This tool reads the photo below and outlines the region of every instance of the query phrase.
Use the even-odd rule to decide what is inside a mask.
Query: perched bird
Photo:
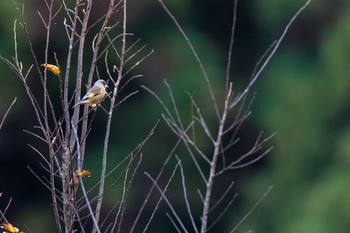
[[[73,106],[73,108],[77,106],[78,105],[88,105],[93,108],[94,108],[102,102],[105,96],[106,92],[106,87],[108,87],[105,80],[100,79],[98,80],[97,80],[91,88],[86,94],[78,103]]]
[[[42,67],[46,67],[47,70],[58,76],[58,74],[59,76],[61,72],[59,68],[59,67],[56,66],[51,64],[41,64]]]

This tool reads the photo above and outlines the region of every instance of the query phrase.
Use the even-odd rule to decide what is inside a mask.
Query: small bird
[[[47,70],[58,76],[59,76],[61,72],[59,68],[59,67],[56,66],[51,64],[41,64],[42,67],[46,67]]]
[[[101,79],[98,79],[91,88],[86,94],[78,103],[73,106],[73,108],[77,106],[78,105],[87,105],[93,108],[97,107],[103,100],[106,94],[106,87],[108,87],[106,81]]]

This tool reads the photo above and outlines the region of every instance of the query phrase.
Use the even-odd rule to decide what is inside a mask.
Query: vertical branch
[[[97,233],[100,233],[100,230],[98,224],[96,220],[92,209],[91,204],[88,198],[87,193],[85,189],[84,183],[83,182],[81,176],[79,176],[79,180],[78,183],[80,183],[84,198],[85,198],[86,204],[87,207],[91,218],[93,222],[95,229],[96,227]],[[81,156],[80,153],[80,148],[78,135],[76,129],[77,128],[73,125],[72,124],[72,129],[74,136],[76,140],[77,145],[78,163],[79,170],[81,170],[81,167],[79,167],[79,160]]]
[[[27,78],[29,73],[32,68],[32,66],[29,68],[26,74],[23,73],[23,65],[20,61],[18,57],[17,37],[16,28],[16,20],[15,20],[13,29],[14,37],[14,48],[15,52],[13,60],[15,61],[11,62],[7,59],[1,57],[17,75],[23,83],[24,87],[32,105],[35,112],[38,123],[39,124],[43,134],[45,135],[44,126],[42,119],[43,114],[40,108],[38,103],[26,81]],[[36,57],[34,53],[33,48],[30,41],[27,29],[26,30],[26,25],[23,18],[23,12],[19,8],[15,1],[15,4],[17,11],[21,18],[21,24],[23,29],[26,36],[26,39],[29,44],[29,46],[31,53],[34,58],[35,61]]]
[[[66,64],[66,71],[64,77],[64,83],[63,104],[63,110],[65,122],[66,130],[66,134],[64,142],[64,146],[67,150],[68,148],[68,143],[70,132],[70,124],[69,105],[69,101],[68,97],[69,91],[68,86],[69,88],[69,78],[71,63],[73,51],[73,46],[76,30],[78,18],[78,14],[79,6],[78,2],[77,2],[74,9],[74,19],[70,28],[66,22],[66,20],[64,20],[64,25],[66,28],[66,30],[71,29],[71,33],[69,34],[67,30],[67,36],[69,41],[67,57]],[[64,0],[63,3],[64,6],[68,16],[69,16],[69,10],[66,5]],[[71,144],[70,151],[72,151],[74,146],[75,145]]]
[[[235,34],[236,21],[237,17],[237,4],[238,0],[234,0],[233,13],[233,17],[231,31],[231,36],[229,45],[227,61],[226,72],[226,81],[225,83],[226,93],[228,92],[230,75],[231,66],[232,56],[233,47]]]
[[[115,104],[117,94],[119,89],[120,83],[123,77],[123,71],[125,59],[126,43],[126,31],[127,25],[126,27],[127,17],[126,8],[127,4],[126,0],[123,0],[123,25],[122,40],[122,44],[120,56],[120,63],[118,72],[118,76],[117,80],[114,85],[113,95],[111,99],[110,109],[109,109],[105,135],[103,153],[102,163],[101,176],[101,182],[99,188],[99,197],[97,201],[96,210],[96,220],[99,221],[101,210],[102,205],[103,197],[105,182],[107,159],[108,147],[111,127],[113,111]],[[94,228],[93,233],[96,232]]]
[[[201,233],[203,233],[207,232],[208,218],[210,207],[211,197],[213,189],[214,182],[216,170],[216,167],[217,161],[220,155],[220,152],[221,148],[225,125],[229,108],[232,91],[232,83],[229,88],[229,92],[227,93],[225,101],[224,110],[221,118],[219,124],[219,129],[217,134],[217,138],[214,144],[214,151],[212,157],[212,159],[210,165],[210,171],[207,184],[206,185],[206,192],[204,201],[203,206],[202,216],[201,218],[202,222],[201,227]]]
[[[75,197],[75,192],[70,188],[69,184],[71,173],[70,167],[71,159],[71,154],[73,150],[74,146],[74,134],[71,134],[71,120],[69,112],[69,81],[71,64],[73,52],[73,46],[77,31],[77,23],[79,20],[79,10],[80,2],[81,1],[77,0],[74,9],[74,18],[71,22],[73,26],[69,26],[64,19],[64,25],[67,31],[67,36],[69,43],[67,58],[66,63],[66,68],[64,84],[63,103],[63,110],[65,125],[65,136],[61,146],[62,148],[62,160],[61,175],[63,192],[62,193],[65,224],[67,228],[67,221],[73,220],[74,209],[72,198],[74,194]],[[74,97],[80,96],[81,77],[77,73],[76,84],[76,89],[75,91],[79,90],[79,94]],[[76,108],[72,117],[73,118],[72,122],[77,121],[77,116],[79,116],[79,108]],[[64,0],[63,4],[69,18],[70,11],[67,6]],[[72,128],[77,124],[72,124]],[[71,30],[69,35],[69,29]],[[74,127],[72,130],[76,130]]]
[[[55,153],[53,148],[53,144],[51,139],[49,122],[48,109],[48,101],[52,112],[52,116],[55,117],[53,111],[53,107],[50,101],[49,96],[47,85],[47,69],[45,69],[44,74],[43,84],[44,98],[43,96],[44,102],[44,117],[45,129],[46,133],[45,135],[48,146],[49,151],[50,173],[50,187],[53,204],[54,214],[57,228],[58,232],[62,232],[62,229],[59,216],[56,192],[55,177]],[[45,24],[46,28],[46,32],[45,57],[45,64],[49,63],[48,62],[48,54],[50,38],[51,26],[52,20],[53,6],[54,0],[51,0],[49,5],[47,5],[49,13],[48,20],[47,24]],[[55,125],[58,126],[57,122],[55,120]]]
[[[81,1],[77,0],[74,9],[74,18],[75,19],[71,20],[72,25],[70,27],[66,22],[66,18],[63,23],[67,31],[68,45],[68,49],[66,63],[66,68],[64,77],[64,82],[63,101],[62,105],[63,109],[63,116],[65,124],[65,134],[64,139],[61,143],[62,152],[61,156],[62,156],[61,174],[62,184],[63,192],[62,190],[63,207],[64,223],[65,221],[66,231],[70,232],[71,229],[67,229],[68,225],[73,225],[74,206],[73,204],[75,193],[71,188],[69,184],[71,175],[70,162],[71,164],[71,154],[73,150],[74,146],[74,135],[71,134],[71,120],[69,112],[69,82],[70,72],[73,50],[74,39],[77,33],[77,23],[79,19],[79,10],[80,2]],[[80,97],[81,78],[79,68],[77,69],[76,88],[76,94],[75,98]],[[79,115],[79,108],[76,108],[72,117],[72,122],[76,122]],[[71,19],[70,15],[70,11],[67,6],[64,0],[62,1],[68,17]],[[82,39],[81,43],[85,42],[84,41],[84,37]],[[72,123],[73,127],[77,124],[73,124]],[[69,29],[71,30],[69,35]],[[79,49],[80,52],[82,49]]]
[[[96,41],[96,45],[94,46],[93,47],[93,56],[89,74],[88,77],[88,81],[86,85],[91,86],[94,73],[95,70],[98,57],[100,46],[105,35],[109,21],[115,9],[119,4],[119,3],[115,5],[115,1],[111,0],[109,6],[108,10],[105,16],[105,19],[102,25]],[[86,141],[84,135],[86,135],[87,131],[88,119],[87,115],[88,111],[88,108],[84,108],[84,116],[87,116],[83,118],[83,119],[81,135],[83,135],[83,139],[81,142],[81,152],[82,158],[81,156],[82,161],[84,160],[85,150],[85,145]]]
[[[87,2],[87,6],[85,10],[84,11],[84,18],[82,22],[82,28],[79,37],[78,59],[77,70],[76,84],[75,91],[75,96],[74,103],[78,103],[80,99],[81,93],[81,88],[83,72],[84,49],[85,43],[85,39],[87,32],[88,21],[92,7],[92,0],[88,1]],[[78,127],[79,113],[80,108],[74,108],[74,112],[72,118],[72,123]],[[70,144],[71,148],[74,147],[75,140],[73,135],[71,135],[70,140]],[[88,118],[88,114],[84,114],[84,118]]]
[[[69,183],[71,176],[71,155],[70,150],[67,150],[67,146],[62,154],[63,161],[62,164],[63,178],[62,176],[63,188],[63,207],[64,219],[66,226],[66,231],[70,232],[72,231],[74,215],[74,191],[70,187]],[[84,14],[84,18],[82,22],[82,29],[79,38],[78,58],[77,71],[76,83],[75,92],[75,103],[79,102],[81,91],[81,87],[83,72],[84,51],[85,45],[85,40],[87,32],[88,22],[89,19],[93,0],[87,1],[87,5]],[[78,127],[79,109],[81,108],[74,108],[74,112],[71,121],[74,126]],[[70,148],[73,148],[75,143],[74,134],[70,134]],[[75,12],[78,13],[77,9],[79,5],[77,2]],[[77,33],[75,30],[71,33]],[[73,40],[73,34],[70,39]],[[66,103],[66,107],[69,105]],[[74,17],[78,17],[77,15]],[[66,122],[68,121],[66,118]]]
[[[32,67],[32,65],[26,74],[23,74],[23,67],[22,63],[18,60],[17,40],[16,33],[16,20],[14,26],[14,33],[15,55],[13,59],[15,61],[12,63],[6,59],[2,58],[10,67],[22,81],[28,96],[30,100],[36,115],[38,123],[42,132],[44,136],[49,149],[50,163],[50,169],[54,169],[53,162],[54,154],[53,145],[51,139],[51,132],[48,121],[49,120],[48,113],[48,103],[53,113],[53,108],[50,101],[45,79],[41,79],[44,91],[44,112],[42,112],[41,108],[26,81],[26,80]],[[15,6],[20,16],[21,20],[21,25],[23,29],[29,46],[30,52],[34,59],[39,76],[42,77],[29,35],[23,16],[23,7],[21,11],[16,2],[15,1]],[[51,190],[54,206],[54,211],[58,232],[62,232],[61,228],[60,221],[56,199],[55,185],[53,179],[54,170],[51,170]],[[49,29],[45,23],[44,23],[47,28],[48,33],[46,43],[46,61],[47,59],[47,52],[49,40]],[[51,21],[52,17],[52,11],[53,1],[50,6],[48,6],[50,12],[49,21]],[[55,119],[53,114],[54,123],[58,122]]]

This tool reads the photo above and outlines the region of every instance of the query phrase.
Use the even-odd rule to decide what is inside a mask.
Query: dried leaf
[[[58,76],[58,74],[59,76],[61,72],[59,67],[56,66],[51,64],[41,64],[42,67],[46,67],[47,70]]]

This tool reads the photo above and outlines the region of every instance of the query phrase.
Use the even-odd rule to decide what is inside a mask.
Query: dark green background
[[[236,150],[248,149],[261,129],[267,135],[278,132],[270,142],[274,147],[272,152],[253,166],[227,174],[236,181],[235,187],[238,197],[231,210],[219,225],[218,232],[236,225],[243,216],[272,184],[273,189],[255,211],[250,215],[237,232],[293,233],[298,231],[307,233],[350,232],[349,168],[350,160],[349,88],[350,34],[350,1],[314,0],[295,22],[275,55],[252,90],[251,97],[256,94],[252,109],[252,114],[240,132],[243,141]],[[0,95],[0,117],[4,113],[14,97],[18,98],[0,133],[0,190],[3,194],[0,200],[1,209],[13,198],[7,217],[9,221],[26,231],[25,225],[33,232],[52,232],[55,228],[50,202],[50,192],[28,171],[28,165],[40,176],[46,174],[41,167],[42,160],[26,144],[31,144],[45,151],[45,145],[24,132],[23,129],[30,130],[36,125],[35,116],[20,81],[2,61],[0,65],[1,76]],[[125,95],[138,89],[140,84],[144,84],[156,91],[168,103],[167,90],[162,80],[167,80],[172,87],[180,110],[188,120],[190,104],[186,91],[193,93],[203,104],[203,111],[209,119],[213,117],[205,82],[189,48],[174,25],[156,0],[128,1],[128,31],[134,34],[129,43],[141,37],[141,44],[147,44],[144,54],[154,49],[154,53],[134,71],[133,75],[142,74],[143,78],[131,84],[121,95]],[[275,0],[249,0],[239,2],[233,54],[232,81],[236,92],[246,85],[257,62],[273,41],[277,39],[292,16],[305,1]],[[232,1],[169,0],[165,1],[187,33],[203,62],[219,98],[223,94],[224,76],[232,16]],[[144,138],[160,116],[162,109],[155,99],[142,91],[116,109],[112,130],[109,158],[110,170]],[[145,146],[143,162],[129,197],[127,223],[132,222],[150,182],[143,174],[144,170],[156,175],[176,139],[161,120],[153,138]],[[87,187],[92,186],[98,179],[106,114],[99,110],[95,119],[93,132],[89,138],[85,166],[93,172],[93,177],[85,182]],[[34,48],[40,63],[44,58],[45,30],[36,11],[45,12],[44,1],[30,1],[25,4],[25,16]],[[13,55],[13,22],[18,16],[11,1],[0,1],[0,55],[9,58]],[[54,63],[53,52],[56,52],[63,71],[67,44],[62,26],[62,18],[58,17],[53,24],[49,62]],[[167,228],[173,229],[163,213],[169,211],[163,204],[151,227],[150,232],[163,232]],[[18,25],[19,54],[26,69],[34,62]],[[197,182],[196,171],[184,156],[185,169],[189,186]],[[175,203],[181,199],[180,181],[178,176],[169,195]],[[98,17],[99,12],[107,6],[104,0],[95,0],[93,17]],[[106,201],[111,205],[116,202],[117,187],[107,195]],[[50,75],[49,85],[54,94],[59,82],[57,77]],[[29,83],[39,90],[38,78],[34,72],[29,78]],[[85,75],[88,71],[91,46],[87,44]],[[198,203],[193,200],[195,212],[199,214]],[[59,99],[57,93],[52,97]],[[226,186],[224,182],[218,188]]]

